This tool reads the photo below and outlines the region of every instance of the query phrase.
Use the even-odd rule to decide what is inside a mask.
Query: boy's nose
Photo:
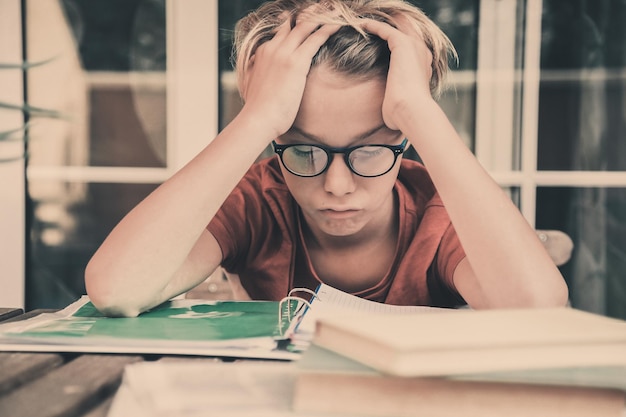
[[[328,168],[324,174],[324,190],[336,196],[340,196],[351,193],[355,191],[356,184],[354,180],[354,174],[346,164],[342,154],[334,154]]]

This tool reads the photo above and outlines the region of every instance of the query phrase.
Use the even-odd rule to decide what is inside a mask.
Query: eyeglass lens
[[[367,176],[375,176],[384,174],[392,167],[395,162],[396,157],[393,150],[386,147],[373,145],[374,146],[365,146],[354,149],[348,154],[348,162],[353,171],[360,175]],[[313,176],[319,174],[324,171],[329,163],[329,154],[323,149],[314,145],[299,145],[286,148],[283,152],[282,157],[283,162],[288,169],[297,174],[307,176]]]

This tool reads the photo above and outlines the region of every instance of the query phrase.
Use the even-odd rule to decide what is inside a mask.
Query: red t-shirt
[[[301,232],[299,208],[284,182],[277,157],[272,157],[253,165],[225,202],[207,228],[217,239],[223,254],[222,265],[228,272],[238,274],[242,285],[252,299],[279,300],[292,289],[305,287],[314,290],[321,281],[313,269]],[[424,166],[414,161],[404,159],[394,189],[398,196],[399,218],[399,233],[394,262],[387,274],[375,286],[353,294],[375,301],[400,305],[456,306],[466,304],[453,286],[453,271],[465,255],[447,213]]]

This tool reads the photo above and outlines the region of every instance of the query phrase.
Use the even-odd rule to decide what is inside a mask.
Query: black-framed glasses
[[[279,157],[284,167],[292,174],[303,177],[312,177],[320,175],[329,168],[332,158],[332,154],[343,154],[345,163],[354,174],[364,177],[375,177],[384,175],[392,169],[398,157],[404,153],[408,140],[405,138],[400,145],[370,144],[344,148],[327,147],[322,145],[304,144],[292,144],[282,145],[272,141],[274,151]]]

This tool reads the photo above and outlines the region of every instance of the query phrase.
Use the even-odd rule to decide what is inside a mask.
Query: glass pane
[[[415,0],[411,2],[417,5],[441,27],[455,45],[459,56],[459,68],[452,63],[451,68],[459,74],[451,79],[458,80],[440,99],[440,104],[462,137],[471,149],[474,145],[475,92],[476,82],[475,78],[477,47],[478,19],[478,0]],[[224,0],[219,2],[220,42],[220,128],[226,126],[239,111],[242,104],[238,94],[230,60],[233,30],[236,21],[252,10],[258,7],[265,0]],[[406,156],[418,158],[413,152],[408,152]]]
[[[64,0],[60,2],[49,0],[27,1],[27,55],[30,62],[52,60],[28,71],[28,100],[31,105],[48,109],[60,113],[60,117],[34,117],[31,121],[30,164],[36,166],[101,166],[166,167],[165,0]]]
[[[220,0],[218,4],[219,36],[219,61],[220,83],[220,103],[219,107],[220,111],[219,119],[220,123],[220,130],[226,126],[237,114],[241,108],[242,103],[237,90],[236,78],[232,70],[231,56],[234,32],[234,28],[237,21],[251,11],[255,9],[265,2],[265,0]]]
[[[570,299],[574,307],[614,317],[626,319],[626,188],[562,188],[542,187],[537,190],[537,214],[536,223],[538,228],[562,230],[575,242],[571,260],[560,268],[570,287]]]
[[[29,217],[31,233],[26,282],[26,309],[43,308],[62,308],[86,293],[84,283],[84,271],[86,264],[113,227],[121,220],[123,216],[151,192],[157,186],[152,184],[128,184],[82,183],[40,180],[34,181],[30,180],[29,184],[31,199]]]
[[[626,170],[626,140],[626,24],[626,3],[606,0],[579,2],[572,2],[568,0],[543,0],[543,23],[541,53],[541,76],[539,114],[538,168],[542,170]]]
[[[450,77],[454,84],[437,100],[461,137],[469,148],[473,150],[475,144],[476,84],[478,36],[479,0],[411,0],[409,1],[422,9],[443,31],[449,37],[457,52],[459,61],[457,67],[455,62],[451,61],[450,66],[454,73]]]
[[[505,192],[510,198],[516,207],[521,208],[521,191],[520,187],[504,187],[503,189]]]

